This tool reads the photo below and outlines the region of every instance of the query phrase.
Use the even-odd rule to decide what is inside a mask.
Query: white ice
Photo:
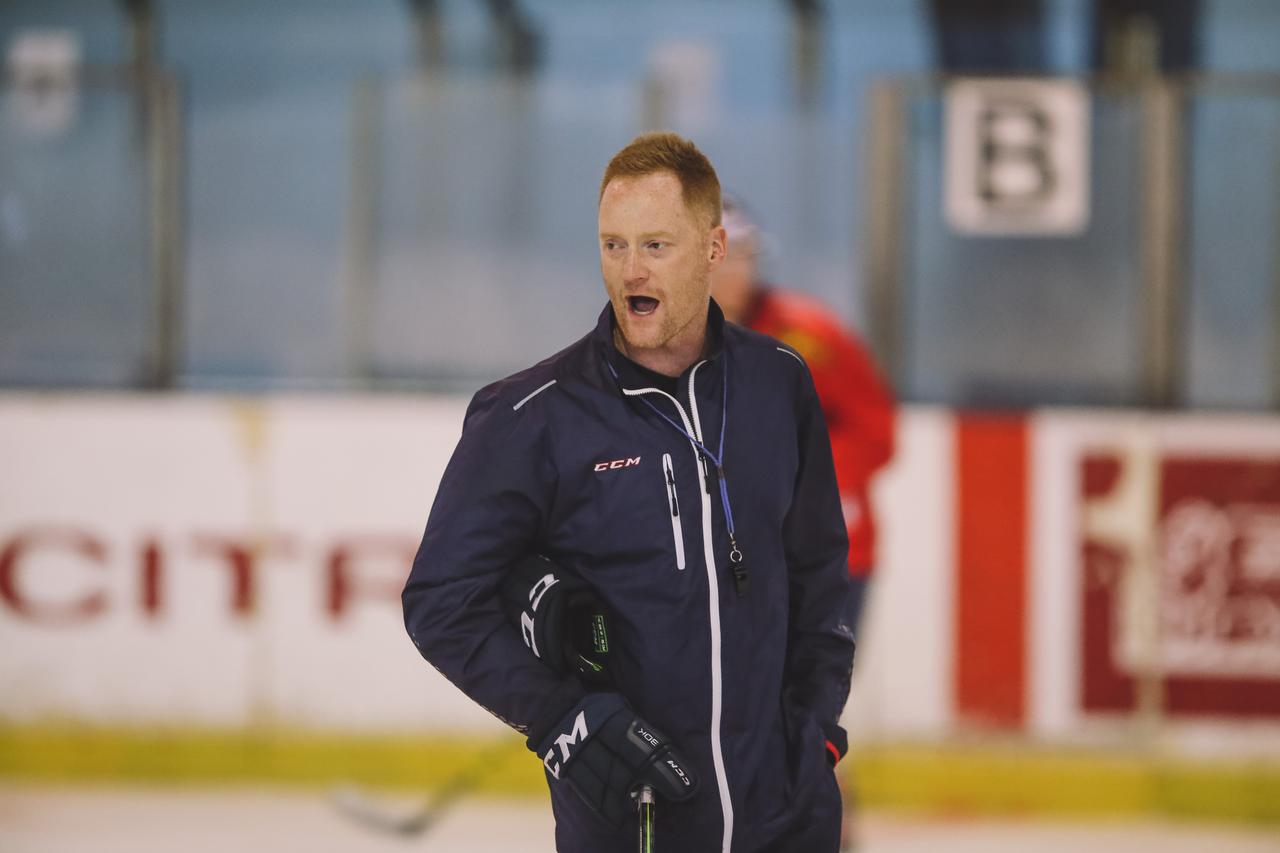
[[[277,853],[292,851],[311,853],[552,853],[552,823],[545,801],[463,800],[426,834],[415,838],[388,837],[351,822],[335,806],[329,792],[242,788],[60,787],[0,782],[0,851],[7,853]],[[936,819],[877,813],[861,816],[859,853],[1206,853],[1280,853],[1280,831],[1157,821],[1090,823],[1046,822],[1030,820]],[[390,809],[410,813],[418,801],[401,796],[379,801]]]

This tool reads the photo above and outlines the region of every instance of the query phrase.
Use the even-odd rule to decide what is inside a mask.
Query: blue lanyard
[[[714,453],[674,419],[662,411],[643,395],[637,395],[640,401],[690,441],[715,467],[730,546],[728,557],[730,567],[734,577],[736,593],[741,597],[746,592],[747,573],[743,560],[743,555],[736,542],[735,529],[723,463],[727,418],[728,358],[724,358],[724,371],[722,391],[722,413],[718,453]],[[616,382],[622,387],[620,377],[611,362],[606,358],[606,363]]]

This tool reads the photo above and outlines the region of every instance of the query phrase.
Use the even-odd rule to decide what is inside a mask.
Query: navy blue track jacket
[[[826,428],[808,369],[799,356],[776,340],[725,322],[713,301],[709,321],[709,355],[680,376],[676,398],[656,388],[613,346],[613,308],[606,307],[594,331],[553,357],[479,391],[470,404],[459,443],[443,477],[403,597],[406,628],[423,656],[470,697],[520,732],[553,724],[585,694],[576,680],[556,676],[531,654],[503,614],[497,589],[505,568],[529,553],[542,553],[588,582],[611,610],[611,666],[618,689],[641,717],[665,732],[699,774],[702,788],[690,802],[659,806],[659,833],[664,851],[743,853],[836,850],[840,804],[826,742],[840,738],[837,720],[847,697],[854,647],[848,621],[847,541]],[[550,780],[560,853],[607,853],[634,849],[634,827],[615,833],[564,786]],[[717,454],[723,422],[723,472],[748,584],[740,596],[730,569],[728,528],[716,470],[690,440],[645,400]]]

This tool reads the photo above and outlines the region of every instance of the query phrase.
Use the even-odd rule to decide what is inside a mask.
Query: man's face
[[[742,324],[756,289],[758,267],[756,241],[754,237],[743,235],[739,237],[729,237],[728,251],[723,263],[719,264],[711,276],[711,294],[723,311],[727,320]]]
[[[602,276],[624,341],[629,348],[654,350],[677,347],[683,342],[702,339],[708,305],[710,272],[724,255],[724,230],[685,207],[679,180],[673,173],[663,171],[639,177],[620,177],[609,182],[601,199],[598,216]]]

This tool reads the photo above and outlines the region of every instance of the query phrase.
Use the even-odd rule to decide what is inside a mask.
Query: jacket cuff
[[[848,748],[847,734],[843,728],[836,724],[830,724],[820,723],[826,740],[827,756],[832,768],[847,754]]]

